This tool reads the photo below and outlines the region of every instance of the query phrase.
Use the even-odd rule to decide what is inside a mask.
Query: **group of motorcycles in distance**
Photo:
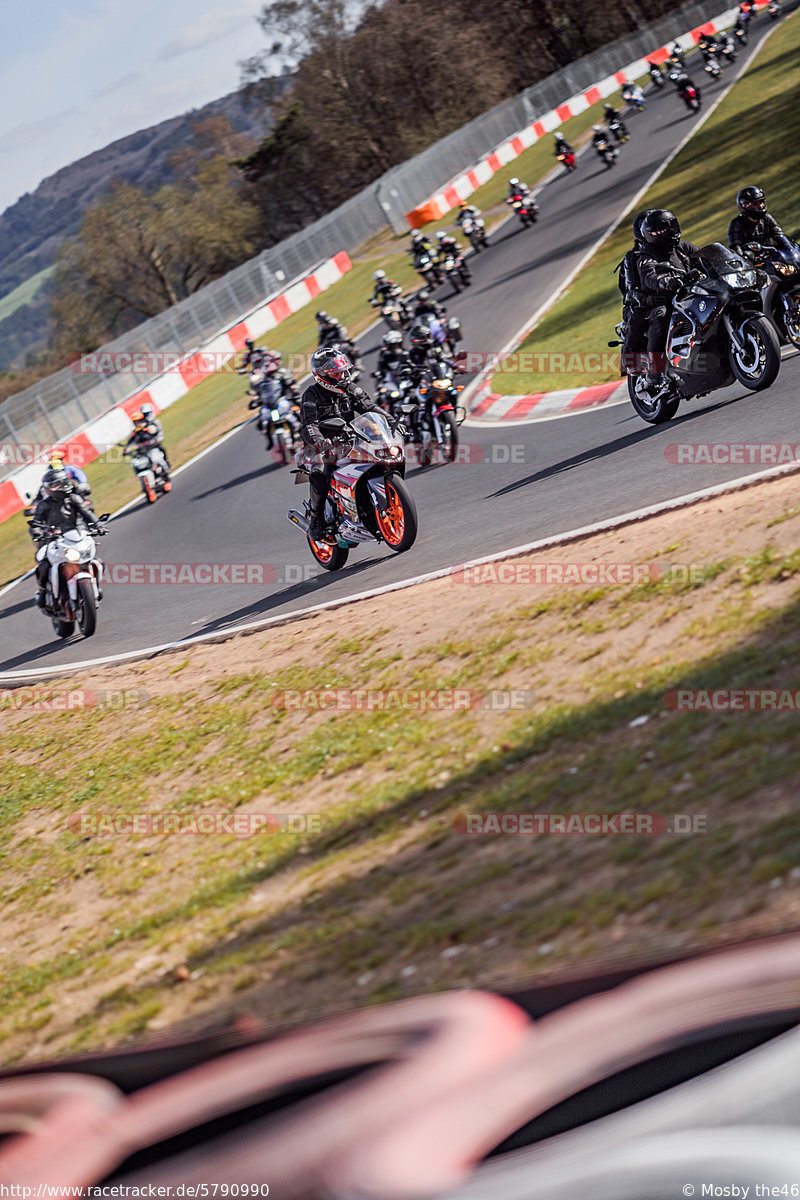
[[[412,452],[424,467],[438,450],[446,463],[456,459],[459,426],[467,414],[459,402],[457,347],[462,338],[460,321],[430,296],[431,289],[448,283],[456,296],[473,281],[466,252],[453,235],[441,230],[436,245],[416,230],[409,252],[423,287],[407,295],[380,270],[374,272],[375,290],[369,301],[386,325],[374,378],[378,410],[361,414],[349,423],[339,418],[323,434],[342,445],[325,510],[331,537],[308,543],[317,562],[327,570],[339,570],[356,544],[376,540],[399,552],[410,548],[417,535],[417,512],[403,477]],[[681,399],[700,396],[736,381],[753,391],[768,387],[779,375],[781,341],[800,348],[800,247],[788,238],[784,246],[748,247],[741,257],[719,242],[700,249],[700,269],[674,299],[667,338],[664,376],[656,388],[647,374],[621,362],[634,409],[646,421],[657,425],[675,414]],[[37,542],[38,602],[60,638],[69,637],[77,625],[86,637],[95,631],[97,603],[102,599],[103,568],[93,538],[104,533],[108,514],[96,518],[90,506],[87,518],[64,529],[31,521],[31,534]],[[276,351],[248,342],[239,372],[249,375],[248,408],[258,411],[256,426],[273,458],[285,465],[293,461],[298,480],[303,478],[299,385]],[[162,445],[163,431],[151,410],[134,413],[134,430],[125,449],[149,504],[171,489],[170,468]],[[703,36],[697,45],[707,74],[714,80],[747,42],[749,24],[755,13],[751,0],[742,0],[733,33]],[[72,491],[90,505],[86,474],[55,457],[26,516],[32,519],[38,503],[47,497],[55,514]],[[656,89],[671,81],[690,110],[700,108],[700,90],[686,72],[684,54],[676,43],[663,68],[651,62],[649,76]],[[317,312],[318,346],[337,347],[351,359],[353,382],[363,373],[360,352],[342,324],[324,311]],[[608,166],[629,133],[618,112],[606,104],[604,126],[594,126],[594,148]],[[456,223],[476,255],[489,246],[484,219],[476,207],[462,202]],[[540,213],[534,195],[514,177],[506,201],[524,229],[535,224]],[[559,131],[555,132],[556,156],[568,173],[576,169],[575,152]],[[640,87],[629,82],[621,93],[631,112],[642,111],[646,102]],[[289,519],[309,535],[309,505],[304,513],[291,509]],[[773,20],[781,15],[780,0],[771,0],[767,11]],[[626,327],[620,323],[616,330],[624,345]]]

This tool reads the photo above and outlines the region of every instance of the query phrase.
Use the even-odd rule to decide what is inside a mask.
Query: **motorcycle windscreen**
[[[398,442],[397,436],[392,431],[385,415],[381,412],[367,412],[356,417],[352,423],[353,428],[363,440],[375,445]]]
[[[703,264],[712,276],[720,278],[740,270],[744,266],[748,266],[731,249],[721,243],[711,243],[700,248],[699,253]]]

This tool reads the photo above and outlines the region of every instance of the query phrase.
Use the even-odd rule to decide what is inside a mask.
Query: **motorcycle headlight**
[[[273,409],[271,415],[273,421],[278,421],[281,417],[280,411],[277,409]]]
[[[793,264],[775,263],[774,266],[777,273],[783,276],[790,276],[796,272],[796,268]]]
[[[74,548],[69,548],[64,551],[65,560],[69,562],[79,562],[81,557],[80,552]]]
[[[403,451],[401,447],[397,446],[390,446],[389,451],[390,457],[394,459],[398,459],[402,457]]]
[[[449,389],[451,385],[451,381],[448,379],[438,379],[433,381],[433,385],[436,389],[443,390]]]
[[[730,286],[740,288],[754,288],[757,284],[757,273],[753,270],[743,270],[725,274],[724,279]]]

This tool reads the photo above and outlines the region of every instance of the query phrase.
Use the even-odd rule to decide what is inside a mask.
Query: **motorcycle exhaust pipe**
[[[308,534],[309,528],[309,521],[307,517],[302,514],[297,510],[289,510],[287,515],[289,520],[298,527],[306,534]]]

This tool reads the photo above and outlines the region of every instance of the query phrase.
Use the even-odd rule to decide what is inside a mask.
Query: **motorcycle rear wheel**
[[[308,543],[316,562],[326,570],[331,571],[339,570],[346,564],[349,552],[347,548],[325,542],[316,542],[308,535]]]
[[[787,313],[784,321],[784,325],[787,338],[790,343],[797,348],[800,348],[800,296],[795,295],[791,297],[794,302],[791,310]]]
[[[410,549],[416,539],[418,530],[418,519],[416,507],[412,496],[404,480],[394,475],[387,475],[384,481],[388,507],[382,512],[377,509],[375,514],[379,530],[388,547],[398,554]]]
[[[772,323],[764,316],[757,316],[748,320],[744,328],[748,338],[748,350],[752,349],[754,355],[743,358],[733,342],[731,342],[729,353],[730,366],[738,382],[750,390],[759,391],[771,386],[777,378],[781,363],[780,343]]]
[[[662,424],[671,419],[676,413],[681,399],[666,395],[652,401],[636,392],[635,384],[637,376],[627,375],[629,397],[636,413],[645,421],[650,424]]]

